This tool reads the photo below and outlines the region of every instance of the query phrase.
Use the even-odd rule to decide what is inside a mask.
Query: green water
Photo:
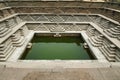
[[[50,37],[46,36],[48,37],[34,37],[32,41],[33,44],[31,49],[25,51],[25,52],[21,59],[32,60],[52,60],[56,59],[67,60],[86,60],[93,59],[92,55],[90,55],[90,52],[88,50],[84,49],[83,44],[83,40],[79,37],[58,37],[60,38],[56,37]]]

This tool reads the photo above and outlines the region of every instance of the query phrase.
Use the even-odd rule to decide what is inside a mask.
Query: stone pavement
[[[0,70],[0,80],[120,80],[120,67],[106,68],[58,68],[60,67],[54,68],[49,69],[51,68],[9,68],[1,67]]]

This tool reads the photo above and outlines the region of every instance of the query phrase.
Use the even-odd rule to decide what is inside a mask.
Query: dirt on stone
[[[23,80],[94,80],[89,74],[89,73],[82,71],[64,71],[60,72],[62,71],[58,72],[54,72],[50,71],[51,72],[33,72],[29,73],[25,76]]]

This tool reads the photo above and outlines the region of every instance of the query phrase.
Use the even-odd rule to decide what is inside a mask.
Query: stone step
[[[116,55],[120,60],[120,52],[117,53],[116,51]]]
[[[8,49],[4,54],[0,55],[0,58],[5,58],[6,56],[7,55],[12,51],[14,47],[12,47]]]
[[[20,41],[18,40],[22,37],[20,36],[16,36],[18,35],[14,36],[11,36],[12,42],[15,42]]]
[[[4,26],[2,27],[0,27],[0,32],[4,30],[6,27]]]
[[[116,62],[120,62],[120,57],[116,56],[116,58],[115,56]]]
[[[104,51],[104,54],[107,54],[105,55],[111,58],[114,58],[115,56],[115,54],[111,54],[103,47],[105,46],[101,47],[102,51],[103,53]]]
[[[20,38],[12,39],[12,43],[15,44],[19,44],[17,43],[23,42],[21,41],[25,38],[22,36],[18,37]]]
[[[117,28],[111,28],[110,30],[117,33],[120,33],[120,30]]]
[[[6,55],[4,56],[6,57],[0,58],[0,61],[6,61],[9,57],[15,50],[17,48],[13,47],[13,49]]]
[[[1,33],[0,38],[5,36],[10,33],[8,32],[11,32],[11,29],[8,30],[2,34]]]
[[[9,29],[8,28],[4,28],[4,30],[0,31],[0,34],[2,34],[8,31]]]
[[[93,46],[98,47],[103,45],[95,43],[90,39],[88,39]]]
[[[112,52],[108,51],[103,45],[102,48],[106,54],[110,57],[115,57],[115,53],[110,53]]]
[[[115,48],[114,50],[109,47],[105,46],[104,48],[111,54],[115,54]]]
[[[0,51],[4,51],[6,49],[3,45],[3,47],[0,47]]]
[[[17,42],[15,42],[12,44],[16,47],[19,47],[23,45],[25,43],[26,39],[24,37],[22,38]]]
[[[4,50],[0,51],[0,55],[2,55],[6,54],[6,51],[7,53],[9,49],[13,47],[13,45],[11,44],[7,44],[9,45],[5,46]]]
[[[110,30],[106,30],[109,32],[114,35],[116,35],[120,34],[120,32],[118,31],[113,31],[109,29]]]
[[[120,40],[120,34],[118,37],[118,40]]]
[[[113,38],[117,38],[115,37],[119,36],[111,33],[106,30],[104,32],[109,36]]]
[[[94,31],[90,30],[92,29],[87,29],[86,33],[87,33],[88,36],[94,36]]]
[[[99,41],[97,37],[91,37],[91,39],[94,43],[101,44],[102,44],[102,40],[99,39]]]
[[[115,61],[115,59],[110,57],[105,53],[101,47],[99,47],[99,50],[104,54],[108,61],[113,62]]]

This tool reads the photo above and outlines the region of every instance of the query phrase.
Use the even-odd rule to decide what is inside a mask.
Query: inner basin
[[[91,60],[95,59],[92,53],[89,48],[85,48],[84,45],[85,42],[84,41],[81,35],[79,34],[66,34],[68,35],[62,34],[58,36],[54,36],[57,34],[42,34],[44,35],[40,34],[35,34],[31,42],[32,43],[32,47],[31,48],[27,48],[23,54],[21,58],[23,60],[53,60],[57,59],[64,60]]]

